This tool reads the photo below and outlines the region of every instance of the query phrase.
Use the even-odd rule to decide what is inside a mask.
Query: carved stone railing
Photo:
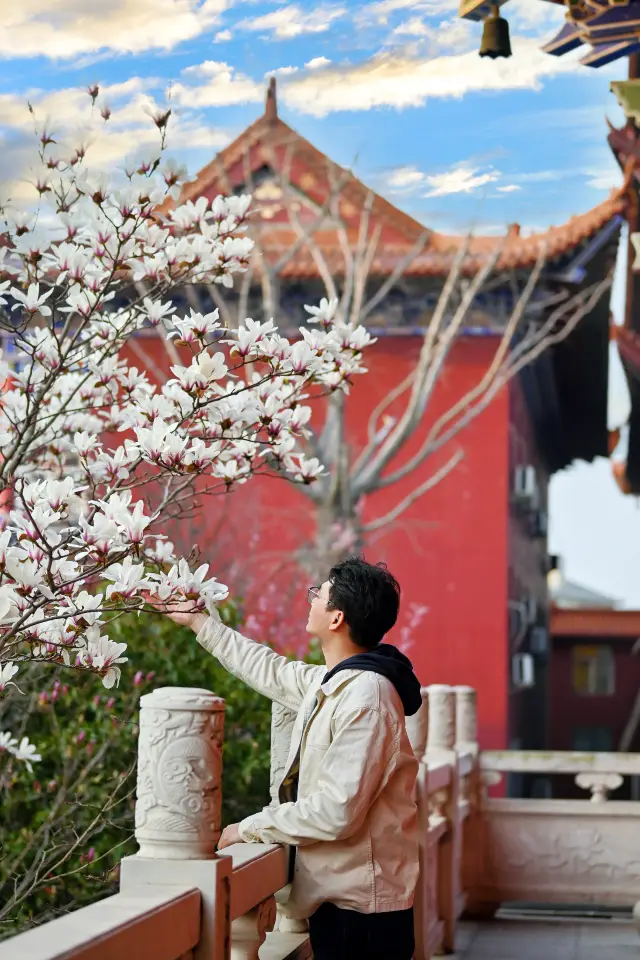
[[[465,908],[462,865],[464,845],[468,837],[467,822],[477,820],[478,749],[476,739],[476,711],[475,692],[472,688],[435,685],[423,689],[422,723],[426,734],[423,740],[416,738],[414,750],[420,762],[417,783],[417,796],[420,826],[420,873],[415,900],[416,960],[427,960],[434,954],[455,952],[457,923]]]
[[[512,900],[630,905],[640,901],[640,804],[606,799],[625,775],[640,775],[640,755],[500,752],[480,753],[477,746],[475,693],[470,687],[423,687],[421,711],[406,722],[409,739],[419,763],[416,790],[420,827],[420,874],[415,896],[416,960],[455,951],[458,921],[463,913],[490,915],[501,902]],[[308,960],[311,955],[306,923],[287,917],[288,851],[277,845],[239,844],[216,854],[220,830],[224,701],[204,689],[163,688],[141,698],[136,823],[137,854],[121,861],[121,893],[0,944],[0,960],[103,960],[110,957],[157,960],[258,960]],[[494,799],[487,796],[486,785],[508,772],[572,773],[591,798],[577,801]],[[277,790],[289,750],[293,716],[275,707],[272,725],[272,803],[278,803]]]
[[[470,902],[484,914],[492,913],[501,902],[510,901],[609,905],[632,908],[640,899],[640,803],[609,798],[622,785],[624,776],[640,776],[640,754],[503,751],[487,751],[480,754],[480,768],[483,785],[481,831],[476,835],[466,880]],[[580,800],[493,798],[486,795],[487,787],[497,783],[507,773],[530,774],[571,774],[578,786],[591,795]]]

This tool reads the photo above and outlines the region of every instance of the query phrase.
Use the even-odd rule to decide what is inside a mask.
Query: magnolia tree
[[[185,171],[163,157],[169,110],[153,116],[161,137],[157,157],[112,177],[88,169],[83,148],[63,150],[48,130],[39,132],[39,211],[28,216],[4,210],[0,230],[0,324],[22,355],[21,369],[0,371],[0,490],[11,496],[11,507],[0,540],[0,692],[19,689],[21,665],[37,660],[99,675],[106,688],[118,683],[127,645],[109,640],[109,621],[127,611],[141,611],[148,598],[171,605],[188,599],[206,610],[226,596],[228,588],[175,552],[162,530],[191,506],[196,494],[225,492],[268,469],[299,485],[312,486],[322,474],[322,464],[303,450],[312,396],[345,393],[353,376],[363,372],[362,351],[371,340],[363,328],[337,319],[335,301],[308,308],[300,339],[292,343],[280,335],[272,319],[243,321],[228,331],[217,312],[179,314],[170,297],[178,286],[212,284],[225,289],[248,265],[253,241],[246,235],[250,196],[187,203],[163,217],[156,211],[168,194],[178,194]],[[145,327],[156,327],[176,351],[170,379],[159,385],[121,359],[122,348]],[[0,734],[0,749],[30,765],[39,758],[33,745],[6,732]],[[144,283],[144,294],[132,299],[126,292]],[[90,91],[95,110],[99,91]]]

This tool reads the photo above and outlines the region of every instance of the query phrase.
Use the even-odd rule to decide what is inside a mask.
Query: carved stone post
[[[459,805],[459,779],[458,758],[455,750],[456,738],[456,694],[452,687],[441,685],[428,686],[429,715],[426,760],[428,765],[447,763],[451,770],[450,785],[443,805],[439,805],[439,811],[447,820],[448,830],[437,846],[437,897],[439,918],[443,921],[443,948],[446,953],[455,953],[455,942],[456,926],[459,913],[459,895],[461,887],[461,860],[462,838]]]
[[[421,687],[422,704],[418,712],[412,716],[406,718],[406,728],[410,743],[415,756],[418,760],[422,760],[424,756],[427,744],[428,724],[428,687]]]
[[[274,897],[269,897],[252,910],[232,922],[231,929],[231,941],[230,960],[259,960],[259,949],[266,939],[267,933],[273,930],[276,918],[276,902]]]
[[[467,802],[467,817],[461,825],[462,838],[461,847],[460,890],[468,910],[481,916],[486,915],[491,916],[498,907],[488,904],[477,904],[472,899],[472,891],[476,888],[484,870],[482,803],[484,795],[484,781],[480,771],[477,723],[477,712],[476,691],[470,686],[456,686],[455,690],[456,704],[456,750],[459,755],[471,754],[474,759],[474,766],[467,776],[460,779],[460,799]]]
[[[476,691],[471,686],[458,686],[454,688],[456,705],[456,747],[459,752],[477,752],[478,748]]]
[[[193,952],[194,960],[205,960],[227,956],[232,862],[230,857],[218,857],[215,851],[220,832],[224,701],[205,689],[166,687],[141,697],[135,837],[139,845],[139,853],[121,860],[120,889],[124,892],[133,892],[147,886],[182,885],[200,890],[202,899],[200,940]]]
[[[453,687],[442,685],[432,685],[427,688],[428,698],[428,725],[427,752],[434,758],[438,753],[448,755],[454,748],[456,740],[456,701]]]
[[[153,859],[209,859],[214,857],[220,833],[224,701],[205,689],[165,687],[141,697],[138,756],[137,801],[135,811],[135,834],[140,856]]]

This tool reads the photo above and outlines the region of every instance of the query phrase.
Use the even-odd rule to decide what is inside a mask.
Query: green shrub
[[[37,663],[20,675],[24,696],[15,695],[3,702],[2,727],[17,735],[27,735],[43,756],[32,772],[6,755],[0,762],[2,810],[0,869],[0,936],[7,937],[26,927],[87,904],[117,890],[118,863],[122,857],[136,851],[133,830],[138,699],[140,694],[161,686],[202,686],[226,699],[223,759],[223,825],[238,821],[269,801],[270,702],[230,675],[198,645],[192,632],[157,614],[126,615],[109,625],[110,638],[128,643],[129,663],[125,664],[120,689],[106,692],[95,676],[52,670]],[[222,608],[223,618],[233,627],[238,619],[237,609],[229,603]]]

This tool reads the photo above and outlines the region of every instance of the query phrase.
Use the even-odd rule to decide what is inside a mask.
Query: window
[[[572,683],[574,692],[581,695],[613,695],[615,688],[615,667],[614,654],[611,647],[602,645],[592,646],[585,646],[579,645],[572,648]]]
[[[572,741],[572,750],[578,752],[612,752],[612,741],[611,732],[608,728],[595,726],[574,727]]]

